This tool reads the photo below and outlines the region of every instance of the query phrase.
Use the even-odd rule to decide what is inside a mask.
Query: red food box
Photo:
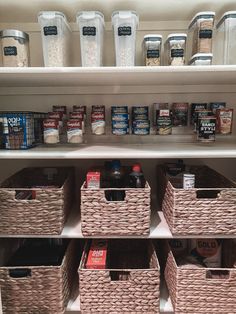
[[[100,187],[100,179],[101,175],[99,171],[90,171],[87,173],[86,180],[86,187],[89,189],[99,189]]]
[[[108,245],[107,241],[103,240],[93,240],[90,247],[86,264],[86,268],[89,269],[105,269],[106,267],[107,253],[107,249]]]

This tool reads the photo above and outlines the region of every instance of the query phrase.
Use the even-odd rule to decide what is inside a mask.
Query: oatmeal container
[[[189,62],[189,65],[199,66],[210,65],[212,64],[213,54],[211,53],[198,53],[194,55],[193,55]]]
[[[38,15],[38,21],[41,28],[41,32],[43,49],[44,65],[47,67],[62,67],[70,65],[70,44],[71,30],[65,15],[61,12],[53,11],[41,11]]]
[[[103,48],[104,26],[104,18],[103,14],[97,11],[82,11],[77,14],[77,24],[79,25],[80,33],[81,58],[83,68],[84,67],[94,67],[103,65]]]
[[[162,37],[161,35],[149,34],[144,36],[143,43],[144,65],[145,64],[147,66],[160,66],[161,64],[161,53]]]
[[[229,11],[224,14],[220,20],[217,25],[217,42],[221,43],[218,47],[219,58],[220,64],[236,64],[236,54],[235,56],[236,42],[235,40],[236,36],[236,11]]]
[[[195,15],[190,23],[189,28],[189,43],[193,46],[189,48],[191,55],[190,57],[197,53],[212,53],[212,42],[213,30],[215,15],[215,13],[211,11],[207,11],[203,12],[200,12]]]
[[[166,58],[166,65],[175,66],[181,66],[185,64],[185,57],[186,43],[187,35],[185,34],[170,34],[167,38],[165,46],[166,46],[167,55]]]
[[[2,57],[2,63],[4,67],[26,67],[30,66],[29,55],[29,35],[26,33],[18,30],[6,29],[0,32],[1,45]]]
[[[139,18],[136,12],[132,11],[115,11],[112,15],[112,21],[114,32],[115,45],[116,57],[116,66],[135,66],[135,56],[136,34],[136,30],[138,26]]]

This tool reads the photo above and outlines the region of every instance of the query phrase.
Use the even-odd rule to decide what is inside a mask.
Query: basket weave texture
[[[17,267],[0,267],[0,283],[2,298],[3,314],[34,314],[38,313],[43,314],[63,314],[68,303],[73,284],[76,276],[77,267],[75,259],[76,253],[76,248],[75,242],[71,241],[67,249],[65,255],[60,266],[34,266],[20,267],[21,270],[30,270],[32,275],[20,278],[15,278],[11,277],[10,272],[12,270],[17,270]]]
[[[175,314],[219,314],[217,313],[231,314],[236,313],[236,268],[232,268],[233,263],[228,263],[229,253],[236,249],[232,242],[228,241],[225,258],[225,268],[218,269],[212,268],[190,268],[186,269],[178,267],[172,251],[169,251],[165,270],[165,277]],[[228,278],[214,279],[208,277],[206,272],[214,272],[216,271],[223,271],[228,273]]]
[[[52,187],[32,188],[28,188],[29,185],[38,186],[45,185],[45,181],[43,178],[43,168],[25,168],[2,183],[0,189],[0,233],[13,235],[20,234],[49,235],[56,235],[60,234],[68,217],[68,215],[72,206],[74,189],[72,168],[57,168],[58,173],[57,182],[59,187],[51,188]],[[36,199],[30,200],[15,199],[16,191],[36,191]]]
[[[107,269],[103,270],[95,269],[93,270],[84,268],[87,259],[88,247],[84,251],[79,271],[81,311],[86,314],[93,313],[113,314],[122,313],[131,313],[136,314],[151,313],[149,314],[159,313],[159,293],[160,269],[156,254],[151,244],[146,252],[146,256],[149,261],[149,268],[143,269],[135,268],[135,263],[133,264],[134,268],[116,269]],[[145,257],[145,253],[142,248],[143,248],[142,242],[135,240],[136,244],[132,241],[128,241],[111,240],[109,246],[117,247],[115,251],[118,259],[127,247],[128,248],[127,255],[137,253],[139,247],[139,260]],[[111,275],[117,272],[121,272],[128,275],[128,279],[124,280],[119,280],[113,281]],[[109,258],[117,258],[114,255]]]
[[[82,232],[84,236],[89,236],[132,235],[136,235],[145,236],[149,234],[150,230],[150,197],[151,189],[147,182],[145,188],[114,189],[108,189],[104,188],[91,190],[86,188],[84,183],[81,189],[81,210]],[[125,191],[125,197],[124,201],[118,201],[112,202],[107,200],[105,196],[105,191],[118,190]]]
[[[202,234],[207,235],[217,235],[215,234],[230,235],[236,233],[236,185],[232,182],[217,172],[206,166],[194,166],[189,170],[196,175],[196,188],[186,190],[182,188],[176,188],[167,180],[161,167],[158,167],[158,193],[163,212],[171,231],[175,235],[198,235]]]

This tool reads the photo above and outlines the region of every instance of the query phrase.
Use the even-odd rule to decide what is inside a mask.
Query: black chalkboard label
[[[132,32],[132,30],[130,26],[121,26],[123,27],[118,27],[118,36],[131,36]]]
[[[17,54],[17,48],[14,46],[7,46],[9,47],[4,47],[4,55],[7,56],[16,56]]]
[[[84,26],[82,30],[83,36],[96,36],[96,27],[88,26]]]
[[[178,57],[183,57],[184,55],[184,49],[171,49],[171,58]]]
[[[199,38],[210,38],[208,39],[212,38],[212,30],[203,29],[205,30],[200,30],[199,33]]]
[[[149,49],[151,50],[147,50],[147,58],[159,58],[160,54],[159,50],[153,50]]]
[[[56,35],[58,34],[57,30],[57,26],[46,26],[42,29],[44,30],[44,35],[47,36]]]

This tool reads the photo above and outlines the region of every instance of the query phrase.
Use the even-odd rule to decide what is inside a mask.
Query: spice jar
[[[104,21],[104,17],[102,13],[95,11],[85,11],[77,13],[77,24],[79,25],[80,33],[81,58],[82,62],[82,66],[89,67],[102,66],[103,48]]]
[[[210,11],[205,11],[207,12],[200,12],[194,16],[189,26],[189,38],[190,38],[189,42],[192,43],[192,56],[197,53],[211,53],[212,51],[212,39],[215,13]]]
[[[202,66],[207,65],[211,65],[212,63],[213,54],[209,53],[198,53],[194,55],[193,55],[189,62],[189,65]]]
[[[185,64],[185,59],[186,41],[187,35],[185,34],[171,34],[167,37],[166,44],[167,56],[167,60],[166,64],[168,65],[175,66],[180,66]]]
[[[147,66],[160,66],[161,64],[161,51],[162,37],[161,35],[149,34],[144,36],[143,43],[143,44],[144,64]]]
[[[2,58],[3,66],[6,67],[27,67],[30,65],[29,62],[29,35],[26,33],[19,30],[5,29],[7,30],[2,30],[0,33],[1,42]]]

